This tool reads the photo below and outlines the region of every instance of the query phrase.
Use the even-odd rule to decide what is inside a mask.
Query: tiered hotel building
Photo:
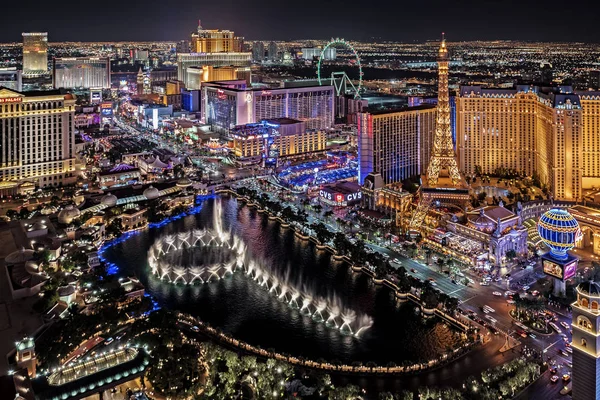
[[[498,168],[513,169],[531,176],[536,173],[543,184],[548,186],[555,199],[570,200],[582,200],[582,190],[600,186],[600,92],[587,92],[575,93],[570,86],[554,87],[543,87],[520,85],[513,89],[486,89],[479,86],[462,86],[456,100],[456,120],[457,152],[460,171],[467,175],[473,175],[479,168],[483,174],[493,174]]]
[[[72,95],[64,94],[58,90],[52,91],[28,92],[23,93],[0,87],[0,195],[14,194],[23,191],[24,187],[31,188],[36,187],[56,186],[60,184],[72,183],[75,179],[75,151],[74,128],[75,101]]]
[[[425,105],[394,110],[364,112],[358,113],[358,129],[359,181],[362,184],[369,173],[380,173],[385,184],[392,184],[425,172],[430,160],[436,124],[436,110],[434,106]]]

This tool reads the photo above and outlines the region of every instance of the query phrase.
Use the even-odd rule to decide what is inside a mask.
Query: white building
[[[307,60],[311,60],[315,58],[319,58],[324,49],[320,48],[316,48],[302,48],[302,58]],[[337,57],[337,52],[335,47],[330,46],[325,50],[324,55],[324,60],[335,60]]]
[[[202,84],[201,101],[202,118],[214,131],[225,132],[238,125],[242,125],[275,118],[290,118],[306,122],[306,129],[324,129],[331,128],[334,124],[334,86],[314,86],[283,88],[273,88],[268,90],[247,88],[245,81],[226,81],[224,82],[211,82]]]
[[[0,87],[3,87],[17,91],[22,91],[22,71],[18,70],[14,67],[8,68],[0,68]]]
[[[55,58],[53,61],[53,84],[54,88],[93,88],[110,89],[110,58],[88,57],[74,57],[72,58]]]
[[[70,183],[75,181],[75,151],[74,128],[75,100],[71,94],[63,94],[59,91],[33,92],[19,92],[3,88],[0,92],[0,196],[17,192],[20,185],[27,182],[41,187]]]

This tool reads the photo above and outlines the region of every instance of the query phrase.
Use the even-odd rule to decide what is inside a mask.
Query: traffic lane
[[[553,384],[550,379],[552,375],[548,369],[538,380],[537,380],[530,386],[513,399],[516,400],[562,400],[566,399],[565,396],[561,395],[560,391],[563,387],[562,379]]]
[[[380,246],[369,244],[369,247],[376,249],[378,251],[387,253],[392,260],[391,265],[396,268],[402,266],[406,269],[407,273],[422,280],[432,280],[436,283],[433,286],[447,294],[457,297],[460,300],[464,300],[476,293],[466,286],[455,283],[446,275],[432,269],[427,266],[394,251],[380,247]],[[393,262],[393,258],[397,258],[400,262],[400,263]],[[412,273],[411,268],[416,271]]]

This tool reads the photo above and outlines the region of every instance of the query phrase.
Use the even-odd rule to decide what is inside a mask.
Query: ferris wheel
[[[328,42],[321,52],[317,66],[317,76],[320,86],[330,78],[331,85],[334,86],[337,95],[349,93],[353,94],[356,99],[360,98],[360,93],[362,89],[363,81],[363,73],[360,58],[351,43],[341,38],[335,38]],[[325,59],[327,50],[333,46],[342,46],[351,51],[356,66],[358,67],[359,73],[358,85],[356,87],[345,72],[332,72],[329,78],[322,76],[322,66]]]

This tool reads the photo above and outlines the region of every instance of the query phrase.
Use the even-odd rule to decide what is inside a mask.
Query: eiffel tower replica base
[[[447,204],[452,204],[464,209],[470,204],[470,190],[463,178],[460,183],[454,184],[449,176],[440,173],[437,184],[431,187],[428,183],[427,175],[423,174],[421,177],[421,196],[425,199],[431,201],[432,206]]]

